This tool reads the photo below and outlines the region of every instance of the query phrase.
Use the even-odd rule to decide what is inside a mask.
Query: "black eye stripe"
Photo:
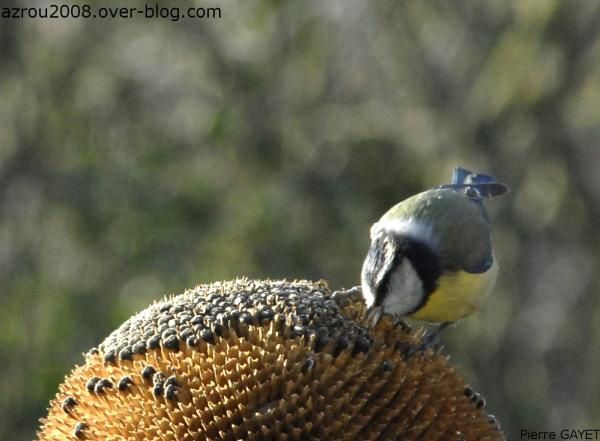
[[[376,291],[375,296],[374,306],[380,306],[383,302],[386,295],[391,289],[391,276],[393,273],[399,266],[401,264],[404,257],[400,253],[396,252],[394,256],[394,259],[389,271],[387,271],[384,277],[381,282],[377,287]]]
[[[437,254],[433,251],[431,247],[424,242],[408,237],[395,237],[397,245],[397,254],[403,255],[410,259],[412,265],[419,276],[423,284],[423,288],[427,296],[433,292],[437,287],[437,283],[442,271],[440,259]]]

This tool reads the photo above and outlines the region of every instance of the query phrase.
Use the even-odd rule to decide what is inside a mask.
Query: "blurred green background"
[[[202,20],[111,19],[0,20],[0,439],[31,440],[59,383],[86,350],[97,344],[126,318],[165,294],[177,293],[196,284],[240,276],[327,279],[334,288],[355,286],[368,244],[368,228],[388,207],[409,195],[447,181],[455,164],[494,174],[514,189],[508,197],[489,202],[501,271],[498,286],[482,310],[442,336],[453,363],[485,397],[510,437],[517,438],[520,429],[549,430],[597,428],[600,423],[600,288],[599,267],[600,233],[600,3],[592,1],[492,0],[426,1],[217,0],[194,5],[222,7],[222,19]],[[19,6],[45,5],[22,1]]]

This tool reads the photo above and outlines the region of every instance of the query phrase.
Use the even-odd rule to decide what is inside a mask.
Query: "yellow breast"
[[[493,266],[487,272],[480,274],[474,274],[461,271],[443,273],[438,282],[438,287],[430,296],[426,304],[409,317],[414,319],[434,322],[455,321],[469,315],[479,308],[483,300],[495,284],[497,273],[497,265],[494,260]]]

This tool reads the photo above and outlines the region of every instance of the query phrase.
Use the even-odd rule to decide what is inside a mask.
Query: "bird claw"
[[[395,320],[393,324],[394,328],[399,328],[404,331],[406,332],[410,332],[412,328],[411,327],[409,324],[400,318],[399,318]]]
[[[454,322],[443,322],[432,332],[427,333],[422,339],[420,344],[413,349],[409,355],[412,355],[417,352],[425,352],[431,348],[434,352],[438,350],[440,346],[440,333]]]

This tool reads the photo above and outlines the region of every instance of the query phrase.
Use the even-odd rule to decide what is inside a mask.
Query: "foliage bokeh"
[[[501,270],[498,286],[482,310],[443,335],[447,350],[460,370],[485,397],[510,437],[521,429],[552,430],[593,427],[600,413],[600,304],[599,287],[600,149],[600,6],[591,0],[400,2],[220,0],[223,18],[210,20],[103,19],[0,20],[0,278],[0,439],[30,440],[60,380],[85,352],[129,316],[164,294],[180,292],[196,284],[241,276],[328,279],[334,287],[356,286],[368,241],[368,227],[392,204],[416,192],[447,181],[455,164],[491,173],[512,186],[512,194],[489,204]]]

